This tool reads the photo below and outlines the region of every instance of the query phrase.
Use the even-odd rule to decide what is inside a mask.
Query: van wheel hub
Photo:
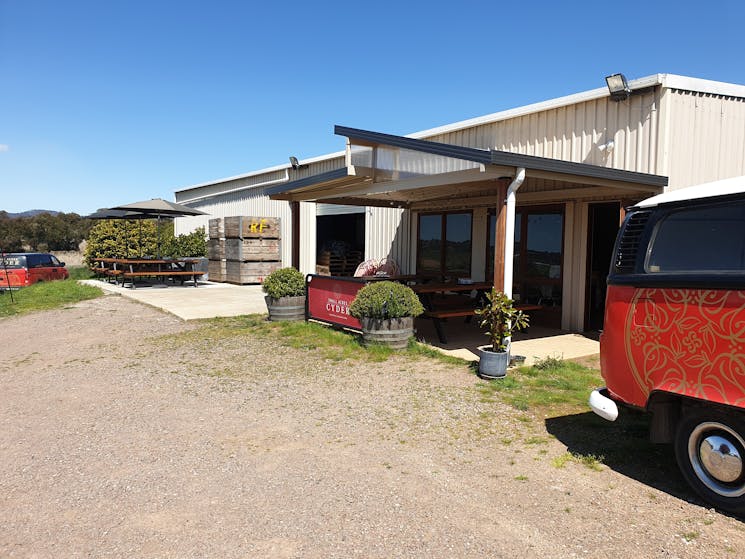
[[[717,422],[700,423],[690,434],[688,449],[690,463],[699,479],[711,490],[721,495],[733,496],[745,493],[745,489],[742,484],[731,485],[743,478],[743,450],[745,446],[745,441],[735,432],[727,426]]]

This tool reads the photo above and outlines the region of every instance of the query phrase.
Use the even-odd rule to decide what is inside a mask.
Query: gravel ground
[[[398,357],[383,363],[337,362],[320,358],[315,352],[290,348],[265,337],[242,335],[204,341],[198,324],[185,322],[120,297],[108,296],[60,310],[1,320],[4,344],[0,376],[0,557],[344,557],[635,557],[745,557],[745,528],[741,521],[703,507],[681,484],[677,470],[636,460],[633,467],[610,464],[596,471],[576,461],[557,464],[572,446],[573,416],[544,421],[481,396],[476,378],[462,367]]]

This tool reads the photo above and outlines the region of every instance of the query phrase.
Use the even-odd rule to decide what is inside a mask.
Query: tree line
[[[31,217],[21,217],[11,218],[6,211],[0,211],[0,249],[6,252],[41,251],[69,251],[78,250],[80,243],[86,238],[93,223],[89,220],[75,213],[61,213],[54,215],[47,213],[41,213]]]

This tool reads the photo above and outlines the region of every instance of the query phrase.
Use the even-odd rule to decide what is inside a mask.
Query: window
[[[660,220],[654,231],[645,266],[646,272],[653,273],[740,272],[745,271],[745,206],[732,204],[684,209],[672,212]]]
[[[513,267],[513,296],[520,301],[554,307],[561,306],[561,285],[563,258],[563,207],[538,207],[520,208],[516,209]],[[491,212],[489,223],[489,240],[486,267],[486,277],[491,278],[493,274],[496,216]]]
[[[472,216],[471,212],[420,214],[418,232],[417,273],[430,273],[447,276],[471,276]]]

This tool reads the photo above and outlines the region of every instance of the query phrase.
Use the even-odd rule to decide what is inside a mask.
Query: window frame
[[[566,232],[566,209],[564,204],[552,204],[550,205],[522,206],[516,208],[515,213],[520,216],[520,246],[518,262],[518,266],[513,267],[513,285],[521,289],[520,294],[524,301],[525,295],[522,288],[525,284],[558,285],[563,292],[563,282],[565,262],[565,255],[564,244]],[[561,215],[562,220],[560,248],[560,272],[558,278],[548,278],[527,275],[527,261],[528,217],[532,214],[554,214]],[[493,278],[494,271],[493,266],[494,262],[489,253],[490,249],[489,242],[491,238],[493,217],[496,226],[496,208],[490,208],[487,214],[487,236],[485,262],[485,278]],[[496,243],[496,230],[495,237]]]
[[[417,274],[438,274],[443,277],[453,276],[454,277],[470,277],[473,264],[473,235],[474,227],[473,210],[445,210],[441,211],[435,211],[419,212],[417,216],[417,241],[416,266]],[[450,272],[447,268],[447,216],[457,214],[468,215],[470,219],[470,223],[469,240],[471,248],[468,255],[468,269],[465,273],[465,276],[457,276],[462,272]],[[428,216],[440,216],[440,253],[439,257],[440,263],[439,271],[425,270],[421,270],[420,259],[422,250],[421,227],[421,222],[422,218]]]

